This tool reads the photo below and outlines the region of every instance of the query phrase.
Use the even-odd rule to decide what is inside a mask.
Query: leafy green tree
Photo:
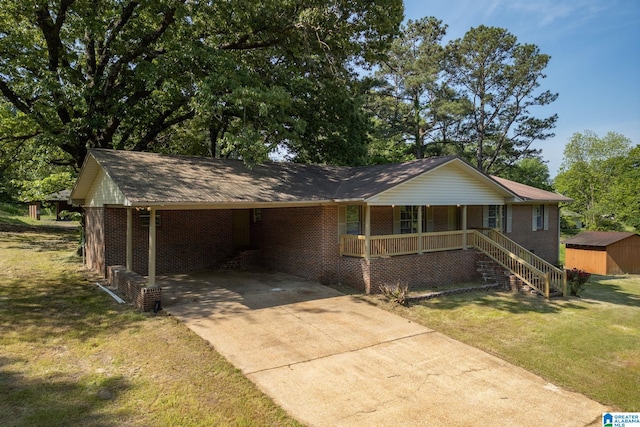
[[[533,157],[520,160],[511,167],[502,171],[498,176],[548,191],[553,191],[549,169],[545,161],[537,157]]]
[[[582,133],[575,133],[565,147],[564,152],[564,160],[554,181],[555,187],[562,193],[574,200],[571,209],[576,212],[583,215],[587,228],[596,230],[616,228],[615,219],[620,207],[613,196],[612,188],[616,185],[626,185],[627,177],[632,177],[633,173],[624,174],[623,181],[618,183],[620,177],[619,172],[626,169],[626,162],[622,161],[629,155],[631,148],[631,141],[623,135],[613,132],[607,133],[604,137],[600,137],[590,130]],[[626,198],[621,190],[619,198]]]
[[[400,36],[394,41],[375,75],[378,85],[372,90],[370,107],[376,120],[376,137],[392,142],[402,148],[416,158],[443,154],[442,140],[446,138],[446,131],[443,139],[443,131],[441,115],[445,116],[448,103],[452,102],[451,94],[442,82],[443,64],[445,50],[442,44],[442,39],[446,32],[446,25],[432,16],[415,21],[409,20],[407,24],[401,28]]]
[[[352,105],[343,98],[336,104],[341,110],[337,116],[329,107],[335,98],[312,98],[329,85],[337,98],[351,96],[352,65],[364,66],[377,59],[396,31],[402,18],[402,0],[280,0],[215,2],[176,0],[61,0],[42,2],[27,0],[0,0],[0,94],[27,123],[26,129],[16,121],[3,125],[1,137],[14,144],[33,139],[40,145],[61,148],[69,164],[80,166],[89,147],[166,151],[189,151],[263,159],[266,153],[293,140],[295,151],[319,153],[320,158],[331,157],[333,149],[345,145],[346,138],[353,137],[346,126],[335,125]],[[309,143],[318,147],[303,147],[302,135],[312,119],[323,122],[314,130],[328,133]],[[172,146],[173,135],[179,135],[179,146]],[[342,82],[331,87],[331,80]]]
[[[609,200],[616,218],[625,224],[634,227],[636,231],[640,231],[640,145],[636,145],[627,155],[617,158],[616,172],[613,184],[609,192]]]
[[[539,154],[539,150],[531,148],[532,142],[554,136],[550,132],[557,119],[556,114],[546,118],[536,118],[531,113],[531,108],[548,105],[558,97],[549,91],[538,93],[541,80],[545,78],[544,71],[551,57],[541,53],[536,45],[518,43],[516,36],[501,28],[481,26],[470,29],[462,38],[453,41],[447,46],[449,54],[446,66],[449,82],[456,90],[463,94],[473,107],[471,113],[465,119],[457,138],[460,143],[460,154],[472,161],[478,169],[488,173],[499,173],[519,159]]]

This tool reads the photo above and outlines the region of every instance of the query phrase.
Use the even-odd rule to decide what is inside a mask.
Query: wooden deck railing
[[[413,254],[458,249],[462,249],[463,245],[463,231],[450,231],[444,232],[413,234],[379,235],[370,237],[370,257],[380,257]],[[341,235],[340,255],[361,257],[365,257],[365,236],[359,235]]]
[[[566,272],[554,266],[500,233],[493,230],[487,231],[467,230],[467,247],[476,249],[486,254],[525,283],[534,288],[548,298],[552,287],[563,292],[563,296],[567,294]],[[383,257],[460,249],[464,248],[465,232],[461,230],[445,232],[370,236],[370,258]],[[365,235],[340,235],[340,254],[346,256],[365,257],[366,252]]]
[[[534,288],[548,298],[550,294],[551,287],[562,291],[563,295],[567,295],[566,272],[554,266],[500,233],[493,231],[487,235],[472,229],[469,236],[469,244],[487,255],[519,278],[525,283]]]

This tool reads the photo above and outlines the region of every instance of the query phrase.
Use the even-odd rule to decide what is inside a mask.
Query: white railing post
[[[371,256],[371,229],[370,224],[371,220],[370,205],[366,204],[365,207],[365,258],[368,260]]]
[[[463,250],[466,250],[468,246],[467,237],[467,205],[463,206],[462,214],[462,218],[463,236],[462,246]]]

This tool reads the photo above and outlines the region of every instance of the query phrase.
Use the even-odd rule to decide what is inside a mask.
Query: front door
[[[250,210],[246,209],[241,210],[232,210],[233,222],[233,234],[234,248],[237,249],[248,248],[250,245]]]

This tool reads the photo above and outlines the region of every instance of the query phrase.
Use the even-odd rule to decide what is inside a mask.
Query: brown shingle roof
[[[495,176],[492,176],[493,179],[517,195],[522,199],[526,201],[542,201],[565,202],[570,202],[574,200],[560,194],[544,190],[499,177]]]
[[[184,203],[267,202],[318,201],[332,199],[344,175],[344,170],[333,167],[271,162],[255,166],[250,169],[241,161],[190,156],[163,155],[141,152],[105,150],[91,150],[91,155],[95,158],[132,204],[155,203],[177,204]]]
[[[242,161],[191,156],[169,155],[118,150],[92,149],[89,154],[94,166],[93,171],[98,164],[115,183],[131,205],[158,204],[276,203],[300,203],[339,200],[364,200],[402,183],[412,178],[459,158],[455,156],[435,157],[402,163],[356,167],[338,167],[278,162],[269,162],[249,168]],[[572,201],[567,197],[498,177],[487,177],[506,189],[523,201]],[[89,181],[85,180],[80,188],[77,183],[72,195],[76,201],[81,201],[88,190]]]
[[[577,235],[563,241],[563,243],[573,245],[593,246],[598,247],[605,247],[609,245],[625,239],[634,235],[636,233],[626,232],[608,232],[586,231],[580,233]]]
[[[146,204],[251,203],[307,202],[354,199],[362,200],[457,158],[452,156],[416,160],[404,163],[355,167],[338,167],[278,162],[268,162],[248,168],[241,160],[217,159],[192,156],[162,155],[151,153],[114,150],[92,149],[90,154],[119,188],[132,205]]]

